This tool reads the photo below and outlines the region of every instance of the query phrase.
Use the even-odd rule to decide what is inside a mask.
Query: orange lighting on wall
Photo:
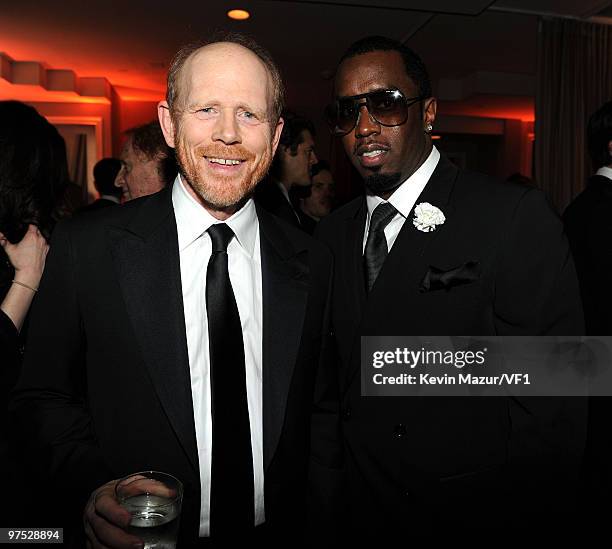
[[[229,11],[228,10],[227,15],[228,17],[235,20],[245,20],[249,18],[251,14],[247,11],[242,9],[233,9]]]
[[[480,94],[461,101],[438,101],[438,113],[444,115],[469,116],[486,118],[509,119],[520,120],[523,122],[534,122],[535,118],[535,102],[533,97],[519,96],[506,96],[486,95]]]
[[[441,138],[441,136],[439,135],[432,135],[431,138],[433,140],[440,140]]]

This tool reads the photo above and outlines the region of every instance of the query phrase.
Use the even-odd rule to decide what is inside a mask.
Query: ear
[[[284,124],[284,120],[281,116],[278,121],[274,130],[273,140],[272,145],[272,151],[273,157],[276,152],[280,139],[282,131]]]
[[[608,148],[609,158],[612,159],[612,140],[610,140],[608,144]]]
[[[433,126],[435,121],[437,110],[437,102],[436,98],[432,97],[425,100],[423,111],[423,122],[425,127],[430,124]]]
[[[158,116],[160,124],[165,140],[169,147],[174,148],[175,144],[174,135],[175,135],[174,128],[174,122],[172,118],[168,104],[165,100],[158,103],[157,109],[158,111]]]

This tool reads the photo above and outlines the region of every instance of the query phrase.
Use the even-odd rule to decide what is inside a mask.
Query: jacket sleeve
[[[578,281],[569,245],[560,219],[548,204],[543,194],[535,189],[526,191],[518,202],[501,244],[497,267],[494,304],[496,328],[498,335],[561,336],[580,336],[584,334],[584,321]],[[574,505],[574,497],[579,487],[578,470],[584,454],[587,424],[587,399],[580,397],[517,397],[508,400],[508,411],[511,428],[508,443],[508,457],[512,472],[511,483],[515,494],[539,494],[525,501],[524,508],[542,521],[552,521]]]
[[[499,253],[495,283],[494,307],[496,330],[499,335],[584,335],[584,320],[577,276],[568,241],[564,233],[562,222],[546,201],[545,196],[538,190],[532,189],[523,194],[515,209],[513,217],[507,228]]]

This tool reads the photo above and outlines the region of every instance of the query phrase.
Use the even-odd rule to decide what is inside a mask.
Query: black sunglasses
[[[355,128],[360,115],[361,107],[365,105],[369,113],[376,122],[384,126],[397,126],[405,123],[408,116],[408,108],[415,103],[421,101],[425,97],[406,98],[401,91],[394,89],[380,90],[354,96],[342,97],[337,100],[326,108],[325,112],[332,134],[340,136],[347,134]]]

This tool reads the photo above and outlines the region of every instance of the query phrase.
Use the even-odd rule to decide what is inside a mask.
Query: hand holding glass
[[[143,540],[145,549],[151,548],[160,549],[174,549],[176,545],[183,493],[182,483],[174,477],[165,473],[154,471],[145,471],[130,475],[122,479],[117,483],[115,491],[118,502],[131,513],[131,519],[127,531]]]

